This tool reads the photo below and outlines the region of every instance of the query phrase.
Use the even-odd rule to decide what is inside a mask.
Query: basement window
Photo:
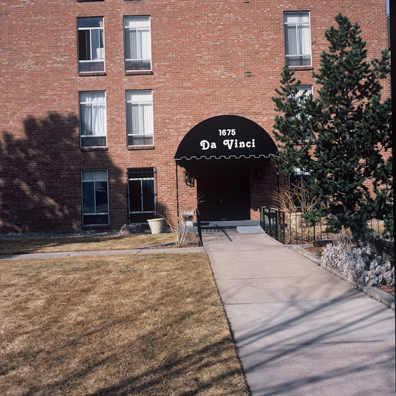
[[[108,174],[107,170],[87,170],[82,172],[82,202],[83,224],[84,226],[97,225],[109,225],[109,208],[108,185]]]
[[[129,223],[136,223],[145,222],[154,216],[156,211],[155,173],[155,169],[151,167],[146,167],[144,168],[128,168],[128,190],[129,212]]]

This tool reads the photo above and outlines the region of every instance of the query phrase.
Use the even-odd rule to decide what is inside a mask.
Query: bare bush
[[[332,241],[333,245],[341,245],[344,249],[352,247],[354,245],[353,241],[353,237],[351,233],[349,232],[342,232],[344,233],[340,233],[332,235]]]
[[[196,212],[192,210],[190,211],[185,211],[181,212],[177,218],[177,222],[175,223],[171,221],[169,217],[162,215],[161,216],[166,222],[167,226],[169,230],[173,236],[175,245],[179,247],[187,246],[187,237],[190,231],[193,226],[192,219]]]
[[[300,212],[305,213],[313,208],[317,199],[312,195],[307,187],[306,183],[302,182],[300,183],[295,183],[290,186],[286,185],[279,187],[279,189],[274,191],[272,197],[273,201],[277,204],[279,209],[286,212]]]

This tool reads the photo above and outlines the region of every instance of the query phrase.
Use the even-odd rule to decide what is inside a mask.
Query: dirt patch
[[[395,297],[395,286],[381,285],[379,286],[377,286],[377,288],[394,297]]]
[[[304,247],[304,249],[312,254],[317,255],[315,256],[321,257],[321,255],[323,251],[324,247],[320,247],[306,246],[308,247]]]

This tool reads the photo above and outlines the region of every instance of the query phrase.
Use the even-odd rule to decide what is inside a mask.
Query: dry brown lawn
[[[0,395],[7,395],[179,395],[249,395],[221,302],[216,289],[206,254],[166,254],[95,257],[75,257],[50,259],[0,260],[1,285],[0,324],[1,355],[0,360]]]
[[[68,252],[83,251],[108,250],[116,250],[133,249],[138,247],[166,243],[174,241],[174,236],[170,233],[165,234],[147,235],[109,236],[105,237],[55,238],[26,239],[22,240],[0,240],[0,255],[39,253]]]

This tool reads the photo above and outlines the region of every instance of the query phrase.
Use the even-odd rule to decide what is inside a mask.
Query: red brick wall
[[[272,97],[279,82],[284,59],[283,11],[310,10],[313,68],[317,72],[321,53],[327,46],[323,33],[334,21],[334,16],[340,11],[361,25],[363,38],[367,41],[369,57],[379,56],[381,50],[387,47],[386,10],[385,0],[359,1],[358,7],[355,0],[310,1],[236,0],[179,0],[175,1],[153,0],[128,1],[110,0],[87,2],[52,0],[35,0],[27,1],[3,0],[0,6],[0,231],[30,231],[42,229],[81,229],[81,169],[109,169],[109,179],[111,228],[118,228],[127,221],[127,180],[126,171],[128,167],[156,167],[157,173],[158,203],[173,217],[176,212],[175,164],[173,157],[182,138],[197,123],[210,117],[226,114],[240,115],[253,120],[271,134],[275,115]],[[128,150],[126,146],[125,90],[153,89],[155,146],[154,150]],[[106,90],[108,150],[84,152],[80,150],[78,119],[79,114],[78,91]],[[151,15],[151,25],[153,75],[124,75],[123,17],[127,15]],[[106,56],[104,76],[81,77],[78,73],[77,56],[77,17],[104,16]],[[260,181],[251,173],[251,217],[258,218],[258,206],[271,203],[270,193],[278,185],[274,167],[269,165]],[[185,186],[179,169],[180,207],[196,207],[196,189]],[[311,76],[312,69],[296,72],[303,84],[314,84],[314,95],[318,90]],[[385,84],[384,94],[389,96],[389,85]],[[252,71],[253,77],[245,77],[245,71]]]

